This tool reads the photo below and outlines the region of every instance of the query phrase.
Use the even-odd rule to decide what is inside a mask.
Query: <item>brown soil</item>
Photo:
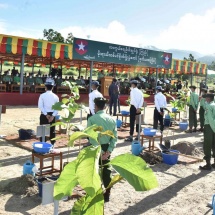
[[[190,142],[186,141],[182,141],[184,142],[179,142],[175,145],[172,146],[171,149],[176,150],[178,150],[180,153],[188,155],[197,156],[203,155],[203,153],[198,149],[200,148],[196,148],[194,144]]]
[[[160,156],[160,152],[159,154],[155,154],[150,152],[144,152],[140,154],[140,157],[147,163],[151,165],[157,164],[162,162],[162,157]]]
[[[37,182],[35,181],[33,176],[26,174],[28,175],[24,175],[12,181],[3,188],[2,187],[2,191],[3,191],[14,194],[28,196],[32,196],[38,193],[38,189]]]

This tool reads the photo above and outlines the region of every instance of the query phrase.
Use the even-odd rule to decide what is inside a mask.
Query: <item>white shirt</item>
[[[58,113],[58,111],[52,109],[52,105],[53,105],[58,102],[59,102],[59,100],[58,96],[51,91],[46,91],[46,92],[40,95],[38,102],[38,107],[44,115],[47,115],[48,112],[53,112],[52,116],[56,116]]]
[[[165,96],[160,92],[159,92],[154,96],[154,100],[155,106],[158,111],[159,112],[160,112],[160,108],[166,108],[167,104],[166,100],[166,96]]]
[[[97,90],[93,90],[89,95],[89,108],[92,115],[96,114],[95,113],[95,106],[94,99],[98,97],[103,97],[103,95]]]
[[[136,109],[141,108],[143,105],[144,100],[143,95],[143,93],[136,87],[132,89],[131,88],[130,95],[130,104],[135,106]]]

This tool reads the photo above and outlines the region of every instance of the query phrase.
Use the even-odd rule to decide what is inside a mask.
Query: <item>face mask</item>
[[[32,76],[29,77],[32,78]]]
[[[37,77],[42,77],[40,75]]]
[[[57,78],[60,79],[60,77]]]
[[[18,73],[16,76],[18,77]]]

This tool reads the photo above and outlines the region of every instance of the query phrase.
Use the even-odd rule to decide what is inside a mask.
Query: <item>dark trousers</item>
[[[110,183],[112,178],[111,173],[111,166],[109,165],[105,166],[104,166],[102,170],[102,180],[105,188],[107,188],[109,184]],[[108,150],[109,144],[101,144],[101,147],[104,152],[106,152]],[[102,165],[108,164],[110,161],[110,155],[107,160],[102,160]],[[101,165],[101,159],[99,159],[99,165]]]
[[[112,105],[114,110],[113,112],[113,115],[116,115],[118,101],[118,97],[110,97],[110,101],[109,112],[111,116],[112,112]]]
[[[203,146],[204,154],[205,155],[204,158],[206,161],[210,161],[211,157],[211,149],[213,153],[212,156],[213,157],[215,158],[215,134],[211,128],[210,125],[205,125],[204,128],[204,142]]]
[[[164,130],[163,115],[161,115],[158,111],[156,107],[154,110],[154,116],[153,121],[154,119],[153,124],[153,128],[156,129],[158,128],[158,120],[160,124],[160,131],[163,131]],[[164,112],[162,107],[160,110],[162,113]]]
[[[189,126],[191,130],[194,125],[194,128],[198,127],[197,126],[197,116],[196,112],[195,112],[193,107],[190,105],[189,108]]]
[[[48,120],[44,114],[41,114],[40,117],[40,125],[48,124],[53,125],[51,124],[55,123],[55,117],[51,123],[48,122]],[[55,134],[55,126],[51,126],[53,127],[50,127],[50,140],[52,145],[53,144],[57,141],[54,140],[51,140],[53,137],[54,139],[56,135]],[[48,115],[52,116],[52,112],[50,112],[46,114],[48,114]],[[42,141],[42,137],[41,136],[40,141]],[[46,141],[47,141],[46,137],[45,140]]]
[[[118,111],[120,114],[120,101],[118,97]]]
[[[134,132],[134,128],[136,117],[137,113],[136,115],[136,109],[134,105],[131,105],[130,108],[130,136],[133,136]],[[136,131],[138,134],[139,130],[139,124],[138,123],[140,122],[136,123]]]
[[[202,130],[204,127],[204,112],[205,112],[203,107],[201,105],[200,108],[199,112],[200,120],[200,126]]]

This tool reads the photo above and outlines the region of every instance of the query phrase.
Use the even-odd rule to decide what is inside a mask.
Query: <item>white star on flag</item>
[[[167,54],[165,57],[165,61],[168,62],[169,60],[169,58]]]
[[[79,50],[83,50],[84,52],[84,48],[85,46],[81,41],[81,44],[78,44],[79,48]]]

